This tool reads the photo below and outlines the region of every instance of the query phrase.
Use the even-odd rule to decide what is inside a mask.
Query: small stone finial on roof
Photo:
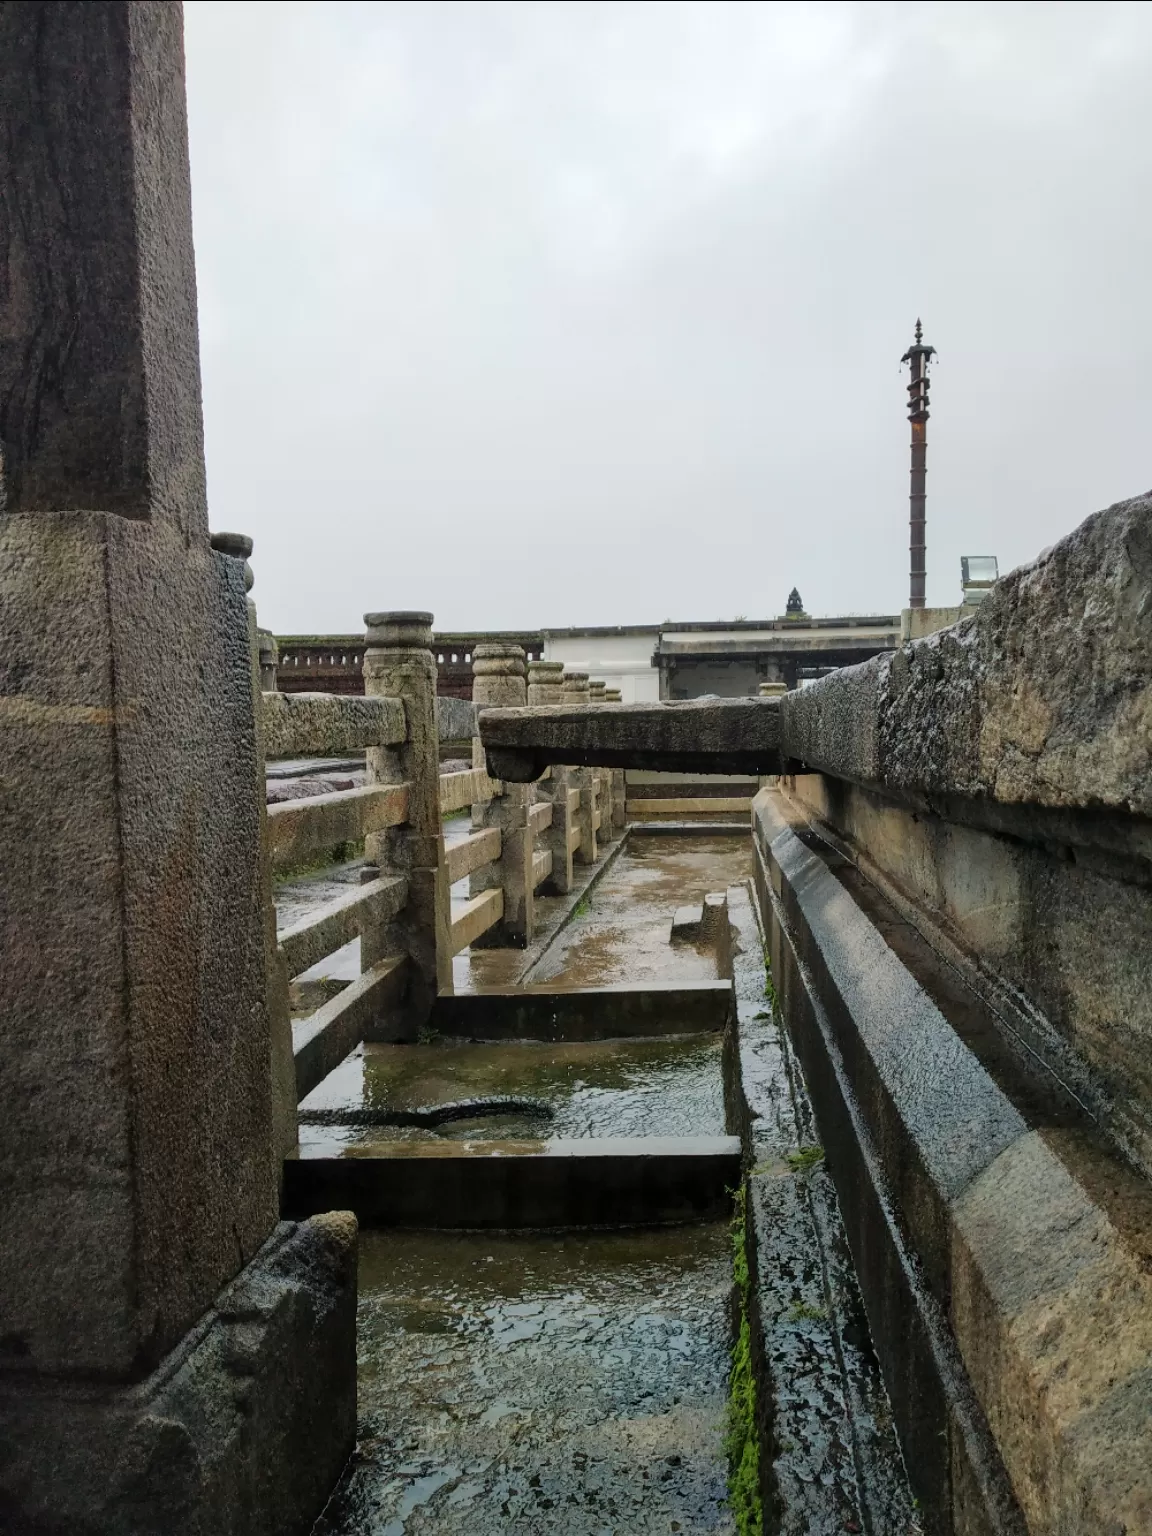
[[[786,610],[786,615],[800,615],[804,613],[803,603],[797,587],[793,587],[787,599]]]

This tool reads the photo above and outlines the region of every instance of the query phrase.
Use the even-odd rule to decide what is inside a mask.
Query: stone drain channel
[[[300,1157],[286,1167],[291,1212],[350,1206],[361,1216],[358,1449],[314,1536],[420,1536],[424,1533],[567,1532],[580,1536],[734,1532],[725,1441],[733,1329],[731,1193],[750,1163],[779,1141],[779,1178],[794,1198],[766,1252],[755,1236],[763,1202],[752,1202],[750,1257],[760,1282],[752,1336],[761,1386],[757,1433],[769,1450],[761,1468],[766,1530],[916,1532],[850,1269],[838,1244],[834,1197],[814,1155],[803,1156],[804,1097],[766,1004],[762,944],[749,895],[751,852],[748,837],[631,833],[587,900],[560,919],[514,990],[506,951],[464,956],[457,991],[419,1043],[363,1045],[301,1103]],[[725,934],[681,928],[671,940],[673,913],[711,892],[727,892]],[[329,880],[357,878],[353,869],[279,890],[281,923],[330,898]],[[356,955],[336,955],[298,993],[302,1011],[355,974]]]

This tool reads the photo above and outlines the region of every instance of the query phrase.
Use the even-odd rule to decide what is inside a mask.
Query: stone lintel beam
[[[627,705],[559,706],[483,710],[478,718],[481,739],[487,753],[489,774],[504,780],[524,783],[535,779],[551,764],[690,772],[771,774],[781,772],[778,727],[780,702],[774,699],[707,699]]]
[[[1091,517],[1035,561],[1001,578],[973,616],[899,650],[839,671],[781,699],[781,736],[788,759],[833,778],[849,780],[900,801],[966,820],[977,812],[998,827],[1006,814],[1077,819],[1152,817],[1152,494],[1113,505]]]

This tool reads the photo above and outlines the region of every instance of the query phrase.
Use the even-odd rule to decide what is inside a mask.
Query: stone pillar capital
[[[364,617],[366,628],[366,643],[369,648],[432,650],[432,613],[423,611],[383,611],[367,613]]]

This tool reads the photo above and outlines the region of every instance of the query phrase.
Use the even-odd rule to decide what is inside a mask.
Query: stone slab
[[[402,1142],[371,1144],[345,1157],[290,1159],[285,1166],[285,1209],[299,1215],[328,1208],[337,1197],[364,1225],[440,1228],[541,1228],[639,1225],[721,1219],[727,1212],[740,1174],[741,1152],[738,1137],[590,1138],[544,1142]]]
[[[479,715],[479,733],[488,757],[489,772],[495,777],[516,782],[531,782],[550,764],[650,769],[677,772],[768,774],[780,772],[778,700],[742,699],[706,699],[658,704],[543,706],[526,709],[485,709]]]
[[[221,1293],[178,1347],[146,1378],[131,1388],[0,1379],[0,1521],[7,1536],[256,1536],[307,1536],[354,1446],[356,1430],[356,1342],[357,1232],[355,1220],[347,1211],[279,1225],[255,1257]]]
[[[1099,511],[1034,562],[1000,579],[972,617],[885,656],[837,672],[779,701],[784,755],[813,769],[901,794],[965,797],[1000,804],[1152,816],[1152,494]]]

